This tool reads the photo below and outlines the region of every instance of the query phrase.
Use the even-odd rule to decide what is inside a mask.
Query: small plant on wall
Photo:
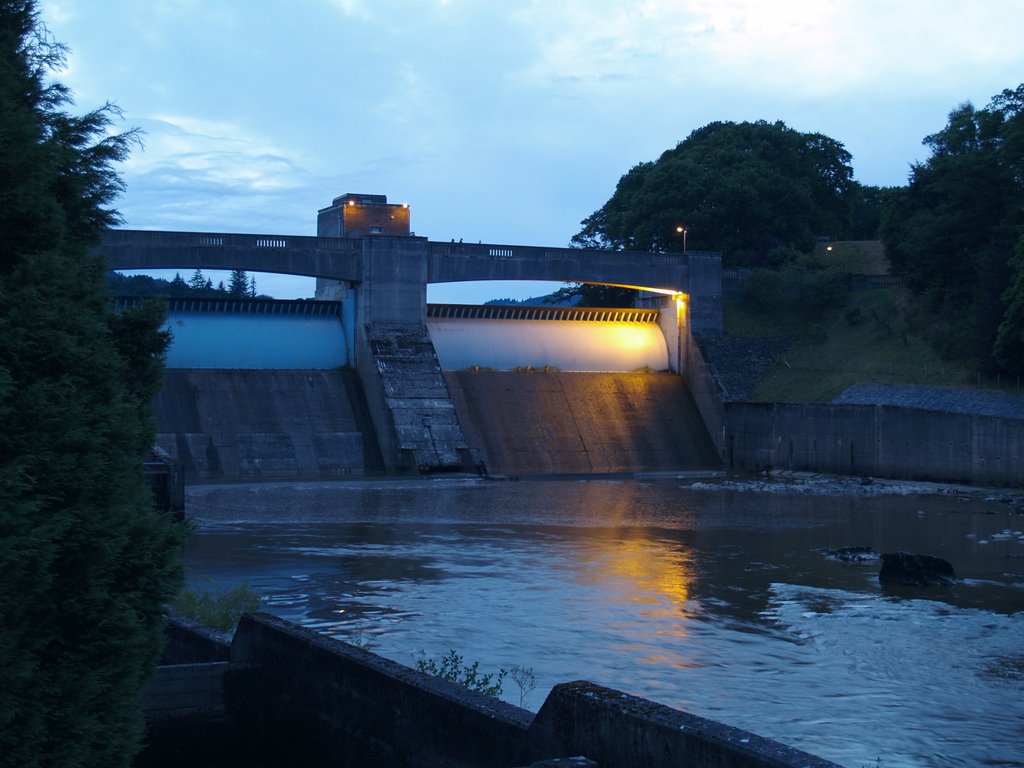
[[[230,588],[220,584],[215,584],[210,577],[200,577],[195,579],[179,593],[172,606],[172,611],[179,615],[196,621],[211,629],[221,632],[233,632],[243,614],[259,610],[262,601],[259,593],[252,589],[247,582]]]

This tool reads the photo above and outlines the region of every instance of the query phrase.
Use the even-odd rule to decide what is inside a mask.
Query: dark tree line
[[[179,273],[170,281],[146,275],[124,275],[117,272],[108,272],[107,281],[110,292],[119,296],[158,297],[181,297],[185,296],[255,298],[262,296],[257,291],[255,277],[240,269],[231,271],[228,286],[221,281],[216,285],[197,268],[186,282]]]
[[[586,219],[572,241],[573,246],[649,251],[710,250],[723,252],[724,264],[754,268],[763,293],[776,284],[794,285],[795,274],[825,267],[806,258],[821,235],[834,239],[882,239],[894,273],[902,275],[921,308],[931,316],[932,339],[939,351],[952,358],[967,358],[985,370],[1024,373],[1024,87],[1003,91],[983,110],[966,103],[953,111],[945,128],[923,140],[932,152],[928,161],[913,166],[906,187],[881,188],[862,185],[853,179],[850,155],[839,142],[821,134],[796,132],[780,122],[713,123],[696,130],[656,161],[640,163],[621,177],[610,200]],[[599,286],[574,286],[562,291],[590,303],[630,300]],[[800,281],[805,286],[828,284],[829,290],[810,289],[811,303],[820,308],[822,296],[839,303],[834,274]],[[686,228],[686,242],[678,233]]]
[[[780,122],[759,121],[751,123],[715,122],[694,131],[655,162],[639,163],[622,177],[608,202],[585,220],[572,241],[575,246],[647,251],[715,250],[724,253],[727,264],[755,267],[777,266],[778,255],[787,251],[810,252],[822,234],[840,240],[876,227],[881,210],[881,190],[862,187],[853,180],[849,154],[838,141],[820,134],[799,133]],[[680,227],[686,228],[686,241],[681,234]]]
[[[155,303],[118,316],[112,313],[102,259],[89,254],[104,229],[119,220],[109,206],[123,187],[112,166],[125,158],[135,138],[132,133],[109,133],[116,110],[109,105],[80,116],[69,113],[70,93],[49,74],[63,62],[64,49],[48,38],[33,0],[0,0],[0,426],[0,766],[128,766],[138,746],[143,726],[139,695],[162,645],[164,606],[179,587],[181,530],[154,509],[141,467],[154,439],[150,405],[160,383],[168,337],[159,331],[165,315]]]
[[[940,319],[935,328],[935,342],[950,355],[967,354],[984,369],[1024,373],[1024,151],[1024,83],[1013,90],[1004,90],[983,110],[966,103],[951,111],[946,127],[923,140],[932,153],[927,161],[912,166],[908,185],[890,197],[881,233],[894,271],[903,274],[910,287]]]

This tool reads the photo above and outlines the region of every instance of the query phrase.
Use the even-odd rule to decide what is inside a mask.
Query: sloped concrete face
[[[719,469],[719,458],[682,379],[670,373],[516,373],[448,371],[445,376],[468,443],[477,450],[488,473],[508,475],[614,473]]]
[[[354,375],[348,371],[169,369],[154,408],[158,429],[157,442],[169,455],[183,465],[187,482],[230,480],[271,480],[343,477],[381,469],[379,451],[373,443],[372,431],[364,430],[365,410]]]

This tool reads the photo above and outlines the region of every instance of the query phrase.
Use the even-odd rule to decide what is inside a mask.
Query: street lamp
[[[676,232],[682,234],[683,240],[683,252],[685,256],[687,249],[687,230],[688,232],[687,226],[681,225],[676,227]]]

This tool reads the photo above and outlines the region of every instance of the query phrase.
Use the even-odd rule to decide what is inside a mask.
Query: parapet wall
[[[425,674],[270,615],[259,613],[243,616],[231,645],[230,663],[195,672],[221,669],[226,720],[218,725],[187,717],[176,732],[163,709],[148,719],[161,735],[137,762],[137,766],[171,765],[186,759],[194,761],[231,743],[238,756],[258,759],[259,765],[384,766],[419,768],[516,768],[555,758],[588,757],[601,768],[677,768],[839,768],[834,763],[741,730],[587,682],[556,685],[537,714]],[[189,740],[198,737],[210,746],[190,749]],[[189,631],[178,622],[176,633]]]
[[[1024,487],[1024,420],[877,405],[798,404],[726,402],[725,407],[725,464],[731,470],[789,469],[852,475],[996,486]]]

